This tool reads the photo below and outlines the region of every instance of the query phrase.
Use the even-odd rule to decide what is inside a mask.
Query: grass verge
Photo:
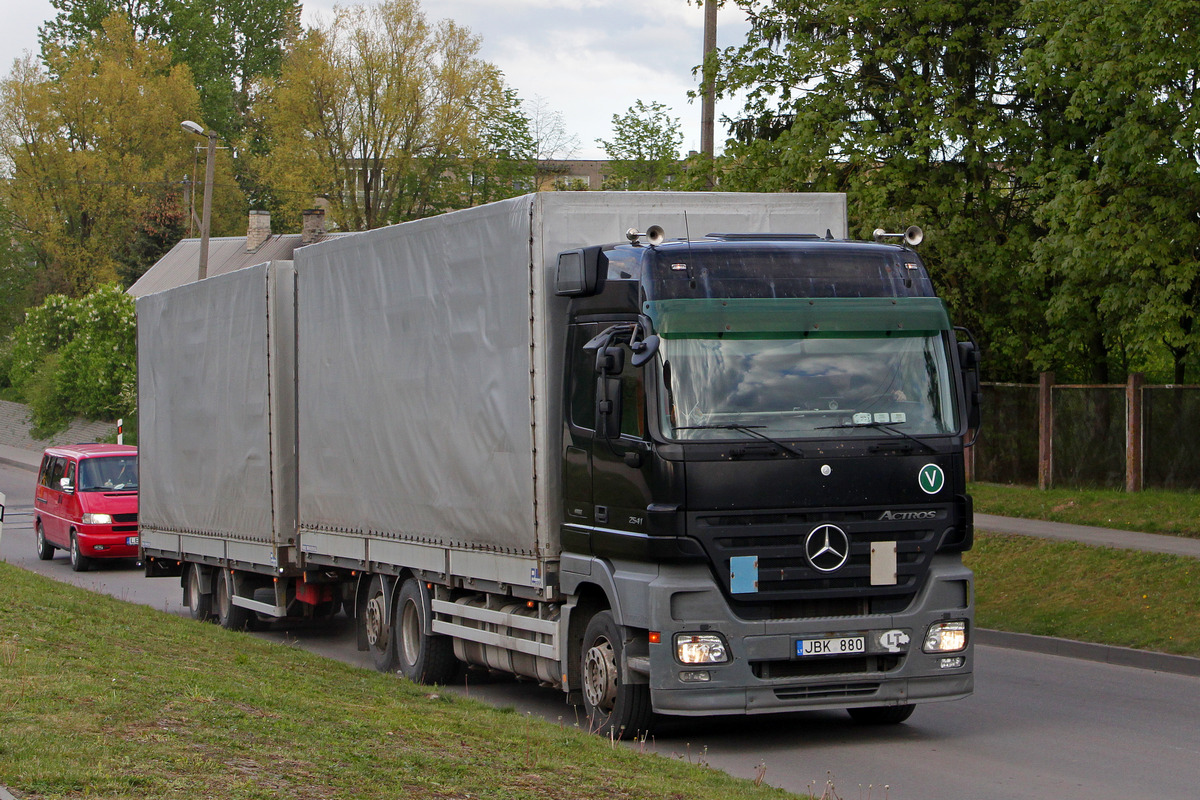
[[[1200,561],[1185,557],[1126,551],[1023,537],[981,533],[964,559],[976,573],[976,624],[981,627],[1200,657]]]
[[[19,797],[124,798],[171,797],[222,798],[485,798],[708,798],[724,800],[795,797],[787,793],[677,759],[640,753],[575,728],[560,726],[282,646],[64,585],[0,562],[0,782]]]
[[[1123,491],[1096,489],[1052,489],[1043,491],[1037,488],[973,482],[969,489],[976,513],[982,513],[1152,533],[1168,534],[1200,539],[1200,493],[1172,492],[1157,490],[1129,493]]]

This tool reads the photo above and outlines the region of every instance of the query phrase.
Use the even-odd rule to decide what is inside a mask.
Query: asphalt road
[[[842,712],[792,714],[787,716],[670,721],[642,748],[661,755],[700,762],[749,779],[761,774],[768,784],[821,796],[829,779],[843,800],[1004,800],[1024,798],[1063,800],[1126,800],[1133,797],[1180,800],[1200,797],[1200,678],[983,646],[976,648],[976,694],[959,702],[921,706],[906,725],[874,729],[855,726]],[[186,614],[176,579],[148,579],[130,562],[107,565],[86,573],[73,573],[63,552],[47,563],[36,558],[32,529],[32,472],[0,464],[0,491],[8,496],[0,560],[66,582],[176,614]],[[556,690],[471,671],[455,691],[564,724],[574,724],[577,715]],[[289,642],[338,660],[369,668],[369,655],[356,652],[351,627],[346,622],[302,630],[281,629],[256,635]]]

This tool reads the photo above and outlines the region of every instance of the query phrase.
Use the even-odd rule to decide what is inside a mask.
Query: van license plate
[[[805,640],[798,640],[796,644],[796,655],[800,657],[823,656],[831,656],[851,654],[861,654],[866,652],[866,643],[865,636],[853,636],[849,637],[834,637]]]
[[[139,545],[139,536],[130,536],[126,538],[126,545]]]

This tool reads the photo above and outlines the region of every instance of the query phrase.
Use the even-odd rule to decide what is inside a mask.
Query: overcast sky
[[[697,86],[690,70],[702,60],[703,10],[683,0],[423,0],[422,6],[429,19],[451,18],[483,37],[483,57],[503,70],[509,83],[525,101],[541,97],[549,110],[561,112],[568,132],[579,138],[578,158],[603,158],[603,151],[595,140],[612,138],[612,116],[623,113],[637,100],[662,102],[681,123],[684,152],[699,149],[699,103],[688,103],[687,92]],[[7,76],[14,59],[27,50],[37,53],[37,28],[55,14],[49,0],[22,0],[7,4],[0,32],[0,65]],[[735,7],[721,10],[717,34],[721,46],[742,41],[747,26]],[[312,24],[319,14],[328,19],[334,0],[309,0],[304,3],[304,24]],[[737,113],[736,103],[718,104],[718,115]],[[717,143],[725,138],[718,121]]]

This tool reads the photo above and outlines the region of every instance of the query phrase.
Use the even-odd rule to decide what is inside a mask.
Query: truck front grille
[[[903,610],[923,586],[933,556],[943,535],[950,530],[949,509],[942,507],[937,519],[915,521],[879,520],[885,509],[869,509],[846,512],[835,510],[808,510],[800,512],[726,515],[698,513],[692,516],[690,528],[705,548],[717,578],[741,615],[748,618],[808,618],[818,616],[848,616],[866,613],[896,613]],[[811,565],[805,555],[805,541],[816,526],[829,523],[840,527],[849,537],[850,551],[846,563],[834,572],[821,572]],[[871,544],[885,541],[897,544],[897,582],[889,585],[871,585]],[[733,593],[730,586],[730,558],[749,556],[757,561],[757,586],[755,592]]]

